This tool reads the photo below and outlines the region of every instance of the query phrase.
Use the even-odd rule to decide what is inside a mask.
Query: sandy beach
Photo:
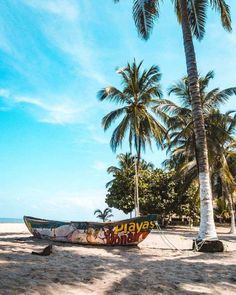
[[[208,254],[191,251],[192,239],[196,234],[196,228],[180,227],[170,228],[162,233],[155,231],[150,234],[145,241],[141,243],[139,247],[96,247],[54,243],[53,252],[49,257],[33,256],[30,251],[39,251],[49,242],[32,238],[23,224],[0,224],[0,295],[26,294],[30,295],[43,294],[142,294],[236,294],[236,236],[227,235],[229,229],[222,227],[218,228],[219,237],[225,241],[227,251],[223,253]]]

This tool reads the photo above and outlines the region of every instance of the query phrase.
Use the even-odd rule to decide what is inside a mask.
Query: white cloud
[[[64,103],[57,104],[53,104],[45,103],[45,101],[34,98],[23,96],[15,96],[15,102],[18,103],[25,103],[41,109],[42,112],[39,115],[39,121],[47,123],[57,124],[70,123],[74,123],[78,121],[80,116],[80,113],[85,110],[86,107],[83,108],[83,110],[73,106],[74,105],[62,104]]]
[[[98,171],[106,171],[106,170],[108,166],[105,162],[101,161],[95,161],[94,165],[93,163],[93,168]]]
[[[42,201],[47,206],[51,206],[58,209],[60,208],[71,210],[71,208],[77,208],[77,210],[88,210],[93,211],[98,208],[100,207],[104,207],[105,201],[104,203],[106,193],[106,189],[89,189],[85,190],[81,190],[80,192],[55,192],[53,197],[44,198]]]
[[[9,90],[7,89],[1,88],[0,91],[0,97],[3,98],[8,98],[10,94]]]
[[[54,24],[54,25],[49,28],[45,28],[45,34],[48,35],[48,39],[61,50],[70,56],[74,62],[75,70],[77,77],[82,75],[90,80],[93,80],[102,85],[106,84],[107,82],[105,75],[103,74],[98,62],[99,58],[99,50],[91,40],[90,40],[88,35],[84,36],[84,35],[79,28],[80,24],[78,23],[74,26],[63,26],[59,32],[58,30],[58,26]]]
[[[80,20],[79,15],[78,0],[22,0],[20,1],[29,7],[35,15],[35,32],[42,32],[42,39],[47,49],[49,48],[55,51],[56,57],[60,56],[58,63],[44,52],[44,46],[37,46],[36,37],[41,35],[30,32],[32,27],[26,28],[23,35],[19,34],[21,26],[23,29],[26,22],[22,19],[16,19],[16,25],[17,29],[12,25],[6,30],[7,40],[11,47],[11,67],[15,71],[26,81],[26,85],[21,86],[20,89],[30,89],[30,96],[9,95],[3,92],[1,99],[8,98],[7,105],[2,105],[0,110],[6,110],[24,104],[24,110],[31,113],[38,121],[55,124],[73,123],[80,122],[82,117],[88,116],[89,111],[96,103],[95,99],[96,95],[96,89],[107,84],[106,80],[105,71],[101,63],[101,57],[105,54],[99,48],[93,39],[87,19],[89,11]],[[53,76],[57,69],[59,75],[58,82],[61,76],[63,80],[60,86],[60,94],[58,95],[54,85]],[[104,137],[100,137],[94,134],[94,141],[102,143],[108,142]],[[63,65],[66,59],[68,68],[63,69]],[[26,53],[29,47],[31,49],[29,57]],[[0,42],[5,35],[2,36],[0,27]],[[15,89],[19,89],[17,84]]]
[[[42,115],[40,116],[39,121],[46,123],[55,124],[76,123],[80,122],[80,115],[83,111],[79,108],[75,109],[72,107],[64,105],[56,105],[54,106],[50,106],[46,109],[43,110],[47,111]]]
[[[100,144],[105,144],[105,145],[109,144],[109,139],[105,136],[103,136],[95,134],[95,132],[92,132],[91,135],[92,139],[96,142]]]
[[[86,28],[90,29],[89,23],[87,23],[87,20],[90,16],[90,11],[87,6],[86,2],[80,2],[82,8],[85,4],[83,18],[79,18],[79,5],[77,0],[22,0],[24,4],[38,11],[45,12],[53,15],[53,18],[44,18],[44,22],[40,23],[43,32],[48,39],[49,42],[68,55],[73,60],[75,67],[75,71],[78,76],[82,75],[89,79],[104,85],[106,83],[106,79],[99,66],[99,48],[92,39],[90,33]],[[58,19],[54,17],[58,15]],[[85,7],[87,7],[87,12]]]
[[[103,130],[102,129],[101,125],[98,126],[98,125],[89,124],[87,127],[90,134],[92,140],[99,144],[103,144],[108,145],[110,141],[110,139],[105,135]]]
[[[44,190],[27,187],[26,192],[18,192],[17,194],[9,191],[1,191],[0,195],[3,211],[11,211],[13,217],[17,217],[27,215],[58,220],[72,220],[76,221],[87,220],[97,220],[93,213],[97,209],[103,210],[108,206],[105,202],[105,197],[107,192],[106,189],[97,188],[93,186],[93,188],[84,189],[78,189],[78,191],[72,191],[68,190],[58,191],[52,189],[46,192]],[[116,220],[127,218],[125,214],[116,209],[112,209],[114,216]]]
[[[53,14],[57,16],[62,17],[66,20],[73,21],[77,20],[78,18],[79,13],[78,8],[75,1],[67,0],[23,0],[23,2],[27,5],[39,10],[45,11],[49,13]]]
[[[89,105],[85,105],[80,108],[75,105],[71,102],[63,102],[68,100],[61,98],[60,101],[62,102],[53,103],[46,102],[46,99],[41,99],[33,97],[16,95],[11,95],[10,91],[6,89],[0,89],[0,96],[3,100],[7,107],[11,109],[11,108],[18,107],[23,104],[29,107],[28,111],[35,116],[38,121],[53,124],[78,123],[82,121],[82,117],[85,111],[89,109]],[[52,101],[49,98],[48,101]]]
[[[0,49],[5,52],[10,53],[12,52],[12,47],[9,41],[8,42],[6,35],[5,37],[5,32],[2,31],[2,29],[0,29]],[[1,22],[0,25],[1,27]]]
[[[16,102],[14,103],[26,103],[34,105],[45,109],[47,108],[45,104],[39,100],[40,99],[24,96],[15,96],[11,98]]]
[[[51,44],[70,57],[74,64],[75,74],[79,77],[84,76],[90,81],[95,81],[100,84],[103,85],[107,83],[106,77],[103,72],[104,70],[99,62],[104,53],[100,49],[92,35],[90,30],[90,26],[87,22],[87,15],[83,15],[81,19],[77,18],[74,22],[63,22],[57,19],[50,19],[45,23],[41,24],[43,32],[48,39]]]
[[[78,192],[55,192],[53,197],[48,197],[40,198],[40,207],[45,209],[44,211],[51,216],[60,216],[60,211],[63,216],[63,219],[70,220],[82,220],[86,218],[88,221],[88,215],[90,220],[97,220],[93,213],[97,208],[102,210],[108,206],[105,202],[106,190],[104,189],[93,189],[82,190]],[[128,217],[125,214],[118,210],[112,209],[115,219],[123,219]],[[48,215],[44,217],[49,218]]]

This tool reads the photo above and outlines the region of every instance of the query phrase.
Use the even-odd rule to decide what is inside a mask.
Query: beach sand
[[[31,250],[39,251],[49,242],[32,238],[23,224],[0,224],[0,295],[25,294],[31,295],[42,294],[61,294],[65,295],[76,294],[141,294],[228,294],[236,294],[236,236],[227,235],[228,228],[218,228],[219,237],[224,240],[227,247],[227,252],[210,254],[191,251],[192,239],[196,234],[197,228],[191,229],[185,227],[174,227],[167,230],[163,234],[153,231],[139,247],[98,247],[55,243],[52,255],[45,257],[32,255]],[[173,251],[173,245],[178,249]]]

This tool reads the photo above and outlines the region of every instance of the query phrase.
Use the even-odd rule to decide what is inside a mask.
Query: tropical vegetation
[[[180,101],[180,105],[171,100],[163,99],[156,99],[151,111],[155,113],[162,120],[162,124],[169,135],[163,137],[161,145],[166,149],[169,156],[163,163],[165,170],[155,169],[153,165],[141,159],[139,161],[139,176],[138,180],[140,209],[141,214],[157,213],[163,225],[165,220],[171,220],[172,215],[185,216],[195,223],[199,220],[199,198],[198,161],[193,119],[191,108],[191,97],[188,77],[184,77],[168,88],[169,95],[173,95]],[[224,113],[220,111],[220,106],[228,100],[231,96],[236,94],[236,87],[224,89],[215,88],[209,90],[209,84],[215,74],[211,71],[202,77],[198,77],[198,82],[200,87],[201,101],[203,112],[207,143],[209,148],[208,158],[210,165],[210,177],[214,200],[214,210],[215,216],[227,221],[231,216],[231,233],[235,233],[235,213],[236,173],[235,165],[236,161],[236,142],[235,138],[236,124],[236,114],[234,110]],[[118,166],[112,166],[107,169],[108,173],[112,175],[112,180],[107,183],[106,203],[111,207],[119,209],[126,213],[132,212],[135,206],[135,201],[133,197],[135,192],[135,157],[130,153],[118,155]]]
[[[164,171],[161,169],[155,169],[152,164],[142,160],[140,167],[139,187],[140,211],[142,215],[151,214],[158,214],[158,218],[161,224],[163,225],[175,215],[188,217],[188,218],[196,222],[199,215],[198,196],[198,187],[193,182],[187,190],[183,190],[183,180],[176,181],[177,177],[175,171]],[[107,183],[107,189],[106,202],[109,207],[113,207],[123,211],[125,214],[132,212],[134,208],[134,200],[133,196],[134,188],[134,177],[135,173],[134,162],[134,157],[130,154],[118,154],[119,163],[117,168],[113,166],[108,168],[108,171],[113,177],[111,181]]]
[[[208,152],[204,118],[201,102],[201,98],[196,57],[193,41],[193,37],[201,41],[204,36],[205,31],[207,12],[209,7],[219,12],[224,29],[231,31],[231,22],[230,9],[225,0],[200,0],[196,1],[190,0],[173,0],[173,5],[178,21],[181,26],[182,31],[187,71],[189,82],[189,89],[191,97],[191,105],[195,138],[195,143],[197,152],[196,156],[197,158],[198,174],[200,189],[201,213],[201,222],[198,235],[198,240],[210,238],[216,239],[217,237],[213,216],[212,195],[208,157]],[[153,28],[155,21],[160,16],[160,5],[162,1],[158,0],[133,0],[133,15],[135,24],[141,37],[147,41]],[[119,2],[119,0],[114,0],[114,2]]]
[[[161,146],[166,135],[166,130],[152,113],[152,109],[156,106],[158,100],[162,95],[160,84],[161,75],[158,66],[153,65],[152,67],[146,70],[141,70],[142,62],[138,63],[138,65],[135,60],[132,64],[128,63],[126,67],[120,68],[117,72],[121,77],[121,82],[122,88],[121,90],[113,86],[107,86],[98,92],[98,98],[102,101],[106,100],[118,104],[118,108],[108,113],[102,120],[102,125],[105,131],[120,118],[120,120],[113,132],[110,142],[111,147],[113,151],[116,151],[118,147],[121,147],[126,137],[128,141],[130,153],[134,147],[136,153],[135,164],[135,190],[134,194],[135,210],[137,217],[139,214],[139,193],[138,180],[141,155],[141,150],[145,151],[146,145],[152,146],[152,140],[154,140],[158,146]]]
[[[94,212],[94,216],[95,214],[97,218],[103,220],[101,221],[105,222],[109,221],[112,216],[113,218],[112,209],[110,208],[105,208],[103,211],[99,209],[96,209]]]
[[[236,94],[236,86],[222,90],[216,88],[208,90],[210,80],[214,78],[214,74],[211,70],[206,76],[199,78],[200,93],[205,125],[207,144],[209,149],[208,154],[208,158],[210,166],[210,176],[214,194],[217,186],[218,190],[217,195],[221,196],[226,194],[232,217],[232,232],[234,232],[234,227],[233,223],[234,217],[233,199],[232,195],[235,190],[235,179],[231,172],[232,166],[230,168],[229,159],[235,159],[236,152],[235,145],[236,118],[235,111],[231,111],[226,113],[221,113],[219,109],[222,103],[226,102],[231,96]],[[180,172],[179,175],[185,176],[185,185],[188,186],[192,181],[196,181],[198,176],[197,153],[191,108],[191,99],[188,78],[184,77],[169,88],[169,95],[174,94],[181,102],[180,106],[169,100],[159,100],[158,113],[162,111],[166,114],[166,123],[168,127],[168,132],[170,140],[166,143],[167,150],[171,157],[164,162],[166,166]],[[221,190],[219,192],[219,181]]]

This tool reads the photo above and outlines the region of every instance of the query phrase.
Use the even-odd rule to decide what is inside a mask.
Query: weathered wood
[[[26,216],[24,218],[25,223],[29,231],[37,238],[50,240],[54,241],[75,243],[82,244],[97,245],[120,246],[137,245],[145,239],[152,229],[156,228],[157,215],[149,215],[147,216],[137,217],[125,220],[114,222],[64,222],[42,219]]]
[[[33,256],[34,255],[45,256],[49,256],[52,252],[52,245],[49,245],[42,250],[43,251],[38,252],[32,251]]]

